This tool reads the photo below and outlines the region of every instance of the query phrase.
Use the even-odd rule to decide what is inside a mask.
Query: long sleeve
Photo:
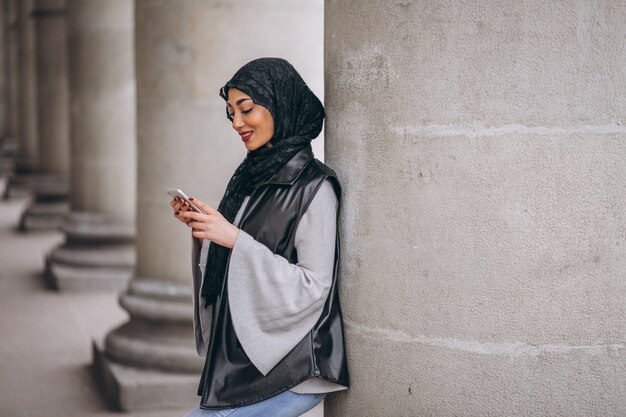
[[[313,327],[321,315],[333,278],[338,201],[332,186],[328,181],[324,181],[297,227],[294,242],[298,255],[298,264],[291,264],[284,257],[274,254],[265,246],[241,230],[231,254],[228,275],[228,290],[232,319],[237,336],[244,350],[254,365],[265,375],[285,356],[292,350]]]
[[[211,326],[212,316],[212,306],[205,307],[200,293],[208,249],[207,241],[198,239],[192,237],[192,267],[193,289],[193,307],[194,313],[193,320],[196,348],[198,355],[202,357],[206,356],[206,348],[209,338],[209,334]]]

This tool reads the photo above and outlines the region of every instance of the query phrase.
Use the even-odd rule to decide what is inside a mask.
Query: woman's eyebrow
[[[236,105],[238,105],[245,101],[250,100],[252,99],[250,98],[242,98],[238,100],[235,104]],[[227,106],[232,108],[233,106],[233,105],[227,102]]]

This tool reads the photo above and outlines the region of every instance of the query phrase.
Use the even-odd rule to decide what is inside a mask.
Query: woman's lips
[[[243,142],[245,142],[249,141],[252,135],[252,132],[243,132],[245,133],[240,133],[241,137]]]

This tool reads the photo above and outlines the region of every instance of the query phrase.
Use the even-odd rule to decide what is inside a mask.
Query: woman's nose
[[[232,125],[235,130],[239,130],[240,128],[244,126],[244,124],[240,114],[236,113],[237,114],[233,115]]]

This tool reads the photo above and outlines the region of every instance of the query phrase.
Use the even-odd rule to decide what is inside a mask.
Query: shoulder
[[[313,159],[312,164],[314,164],[316,169],[328,176],[336,177],[336,174],[334,170],[327,165],[317,159]]]
[[[333,184],[332,180],[328,179],[323,180],[318,189],[309,208],[317,207],[323,210],[333,209],[333,211],[336,211],[338,207],[338,195]]]
[[[340,198],[341,194],[341,186],[334,170],[327,165],[317,159],[312,159],[305,169],[302,178],[305,182],[316,183],[318,191],[325,182],[327,186],[331,185],[337,198]]]

